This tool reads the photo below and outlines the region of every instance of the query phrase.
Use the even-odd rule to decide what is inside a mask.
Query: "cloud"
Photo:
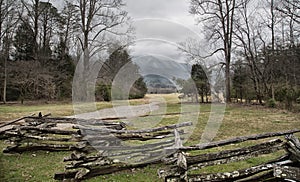
[[[186,23],[193,23],[193,19],[190,19],[188,18],[190,15],[189,14],[189,0],[126,0],[126,8],[128,11],[130,16],[134,18],[169,18],[175,21]],[[186,22],[187,18],[190,20],[187,21]]]
[[[179,44],[180,43],[185,41],[189,38],[193,38],[200,39],[201,37],[195,32],[191,29],[182,24],[163,19],[154,19],[141,19],[132,23],[135,28],[136,36],[135,44],[130,47],[134,56],[141,55],[150,54],[154,54],[169,57],[178,61],[182,62],[186,61],[186,58],[178,48]]]
[[[159,55],[169,57],[178,61],[182,63],[186,59],[178,49],[178,43],[183,42],[192,37],[197,39],[202,38],[195,31],[196,27],[194,24],[194,20],[192,16],[190,16],[188,12],[189,2],[185,0],[163,0],[165,1],[157,0],[126,0],[126,9],[133,20],[133,26],[135,29],[135,33],[136,41],[134,45],[130,47],[131,51],[134,56],[140,55],[151,54]]]
[[[130,47],[132,54],[136,55],[147,54],[156,54],[174,58],[181,61],[186,60],[178,49],[176,44],[186,41],[190,37],[198,39],[202,38],[195,32],[199,29],[195,24],[194,17],[188,13],[190,0],[124,0],[125,4],[125,9],[133,21],[133,26],[135,29],[135,33],[136,41],[134,45]],[[65,1],[57,0],[50,0],[56,5],[61,8],[63,7]],[[76,0],[70,0],[73,2]]]
[[[169,19],[157,18],[150,18],[146,19],[140,19],[136,21],[134,21],[133,25],[135,28],[136,32],[136,36],[138,39],[145,38],[156,38],[174,42],[181,42],[185,40],[189,37],[193,37],[196,38],[200,35],[198,35],[190,28],[184,24],[168,20]]]
[[[168,43],[170,42],[166,42],[155,40],[142,40],[144,41],[139,41],[135,43],[136,44],[130,47],[132,55],[134,56],[151,55],[157,55],[171,58],[180,62],[182,62],[185,60],[184,59],[180,54],[176,45],[172,44]]]

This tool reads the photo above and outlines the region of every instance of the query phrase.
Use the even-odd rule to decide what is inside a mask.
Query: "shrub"
[[[276,107],[276,101],[275,100],[271,98],[271,100],[270,98],[267,102],[267,107],[274,108]]]
[[[100,83],[96,88],[96,94],[95,92],[96,98],[97,100],[104,101],[110,101],[111,99],[111,88],[110,86],[103,83]]]
[[[291,88],[287,89],[287,90],[285,102],[286,109],[291,110],[293,107],[293,101],[297,100],[296,99],[296,94],[294,89],[292,88]]]
[[[284,87],[282,88],[281,88],[277,90],[276,89],[275,96],[276,100],[280,102],[283,102],[286,98],[287,93],[287,89]]]
[[[112,90],[111,91],[112,96],[114,100],[121,100],[128,99],[128,97],[121,88],[119,88],[115,86],[114,86]]]
[[[106,84],[102,82],[101,83],[97,85],[95,93],[96,99],[99,101],[110,101],[113,99],[112,98],[116,100],[133,99],[142,98],[144,97],[147,91],[147,87],[142,78],[140,78],[135,82],[130,90],[129,95],[126,95],[129,93],[124,93],[124,91],[123,89],[116,86],[112,87],[110,84]]]
[[[300,104],[300,96],[296,99],[296,103]]]
[[[147,92],[147,88],[145,83],[144,82],[142,78],[139,78],[133,85],[130,90],[129,97],[129,99],[134,99],[143,98]]]

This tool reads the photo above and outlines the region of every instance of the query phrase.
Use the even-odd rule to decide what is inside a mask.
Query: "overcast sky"
[[[135,32],[136,40],[135,45],[131,47],[131,51],[134,56],[148,54],[166,56],[181,62],[185,59],[178,50],[177,43],[185,41],[189,37],[195,38],[199,36],[195,31],[197,31],[197,27],[195,24],[194,18],[189,12],[189,0],[125,0],[126,5],[126,9],[129,15],[133,21],[133,27],[135,28]]]
[[[184,42],[189,37],[195,38],[199,40],[200,35],[194,32],[199,31],[199,27],[196,26],[193,15],[189,14],[189,6],[190,0],[123,0],[126,5],[124,8],[128,13],[128,17],[131,17],[133,24],[132,24],[135,29],[135,35],[136,39],[134,45],[130,47],[130,51],[133,56],[138,56],[147,54],[164,56],[177,61],[183,62],[185,59],[177,47],[179,42]],[[52,0],[50,1],[58,7],[63,7],[63,1],[59,0]]]
[[[189,7],[189,0],[125,0],[126,5],[126,9],[127,9],[131,17],[136,18],[134,19],[145,18],[163,18],[171,20],[180,22],[184,24],[193,24],[193,17],[188,13]]]

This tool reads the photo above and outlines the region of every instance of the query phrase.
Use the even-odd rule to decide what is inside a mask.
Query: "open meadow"
[[[292,113],[284,110],[274,109],[253,105],[247,106],[234,104],[226,105],[226,109],[224,113],[224,118],[220,128],[214,141],[222,140],[240,136],[269,132],[282,131],[300,128],[300,113]],[[52,152],[40,151],[38,152],[27,152],[20,154],[6,154],[0,153],[0,181],[6,182],[21,181],[56,181],[52,178],[56,172],[64,171],[64,165],[63,158],[69,155],[72,152]],[[13,105],[0,105],[0,121],[6,121],[11,120],[34,113],[42,112],[45,113],[52,113],[52,116],[65,116],[73,114],[72,103],[58,104]],[[90,182],[97,181],[146,181],[144,182],[162,181],[157,174],[157,170],[163,165],[157,164],[133,170],[120,172],[108,175],[100,176],[85,180]],[[186,115],[191,116],[196,113],[187,113],[168,115],[168,113],[180,113],[182,105],[178,99],[176,94],[168,94],[164,95],[147,95],[146,99],[134,100],[130,102],[133,105],[148,103],[148,99],[155,99],[155,97],[163,98],[165,102],[159,104],[160,108],[164,108],[166,112],[159,124],[172,124],[176,123],[181,115]],[[281,151],[249,159],[245,161],[221,165],[213,166],[201,169],[201,173],[222,172],[234,170],[260,164],[279,156],[283,153]],[[198,144],[212,109],[210,104],[200,104],[200,113],[194,129],[188,140],[184,145]],[[200,151],[200,153],[206,153],[239,146],[244,147],[255,143],[255,141],[250,141],[239,144],[233,144],[229,146],[210,149]],[[97,108],[100,109],[112,107],[110,102],[97,103]],[[187,110],[195,110],[196,104],[190,103],[183,104]],[[0,141],[0,150],[4,149],[8,144],[4,141]],[[148,121],[156,117],[150,116],[141,118],[141,120]]]
[[[294,180],[300,182],[300,0],[174,0],[170,1],[148,0],[0,0],[0,182],[47,181],[127,182],[226,181],[248,182],[257,181],[273,182]]]

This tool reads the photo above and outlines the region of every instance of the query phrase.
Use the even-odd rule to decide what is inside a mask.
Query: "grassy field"
[[[293,129],[300,127],[300,113],[291,113],[283,110],[271,109],[265,108],[261,106],[253,106],[227,105],[225,112],[224,119],[215,139],[216,140],[225,139],[237,136],[253,134],[265,132],[277,131]],[[68,156],[70,152],[56,152],[52,153],[46,152],[28,152],[21,154],[8,155],[0,152],[0,181],[6,182],[17,181],[54,181],[53,176],[55,172],[60,172],[64,171],[64,164],[62,161],[63,157]],[[55,104],[23,105],[0,105],[0,121],[9,120],[33,113],[41,112],[46,113],[50,112],[55,116],[73,115],[72,103],[67,103],[61,104],[57,103]],[[162,166],[158,165],[154,165],[141,169],[136,169],[132,171],[125,171],[114,174],[97,177],[87,180],[91,182],[102,181],[146,181],[144,182],[163,181],[157,177],[157,170]],[[211,172],[230,171],[235,169],[248,167],[259,164],[271,159],[275,158],[282,153],[277,151],[277,153],[230,164],[214,166],[202,169],[201,172],[207,173]],[[159,107],[166,109],[167,113],[173,113],[180,112],[181,107],[175,94],[169,95],[163,95],[149,96],[145,99],[131,101],[131,104],[136,105],[146,103],[151,99],[159,98],[166,102]],[[200,113],[196,127],[186,144],[195,144],[199,143],[203,130],[208,120],[211,108],[209,104],[204,104],[200,106]],[[168,124],[177,122],[180,115],[169,115],[162,117],[160,124]],[[98,102],[97,109],[112,107],[111,103]],[[254,141],[229,146],[229,148],[233,147],[249,145],[255,143]],[[186,104],[187,110],[192,110],[196,108],[196,104]],[[208,150],[201,151],[201,153],[216,151],[223,148],[217,148]],[[8,145],[4,142],[0,140],[0,150]],[[151,117],[143,119],[151,121]],[[187,115],[192,117],[192,114]]]
[[[70,102],[52,102],[45,104],[47,103],[35,102],[27,102],[24,104],[15,103],[13,104],[0,105],[0,122],[3,121],[7,121],[26,116],[33,114],[39,114],[37,113],[41,112],[44,114],[51,113],[53,117],[54,116],[69,116],[74,114],[72,102],[68,101]],[[112,103],[110,102],[96,102],[96,108],[99,109],[108,108],[112,107]],[[130,100],[130,104],[132,105],[136,105],[148,103],[148,99],[146,98],[144,99],[138,99]]]

